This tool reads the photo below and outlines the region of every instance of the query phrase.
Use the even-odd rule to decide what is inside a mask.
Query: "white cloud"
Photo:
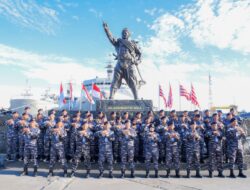
[[[154,8],[150,9],[145,9],[144,12],[149,15],[152,16],[154,16],[157,11],[157,8]]]
[[[72,79],[81,83],[82,80],[92,78],[96,76],[102,76],[103,74],[96,69],[89,67],[85,67],[86,62],[81,63],[73,59],[67,57],[63,57],[52,55],[42,55],[30,52],[25,51],[0,44],[0,65],[3,64],[12,66],[14,65],[20,67],[20,71],[27,77],[33,79],[39,79],[47,82],[50,84],[58,84],[62,81],[65,82]],[[92,61],[86,59],[88,65]]]
[[[136,22],[140,23],[142,21],[141,18],[137,17],[136,20]]]
[[[103,15],[102,12],[95,10],[97,9],[91,8],[90,7],[89,12],[95,15],[95,17],[100,18],[102,18]]]
[[[150,29],[154,31],[155,33],[156,34],[151,37],[144,43],[142,47],[143,51],[146,55],[150,57],[160,59],[158,58],[163,58],[171,54],[176,53],[180,53],[181,51],[180,43],[178,39],[178,37],[184,26],[184,25],[183,21],[176,17],[167,13],[157,18],[150,27]]]
[[[177,14],[186,22],[187,32],[188,34],[197,45],[201,47],[208,45],[212,45],[221,49],[227,48],[238,51],[242,53],[250,53],[250,38],[249,34],[250,30],[250,6],[249,1],[236,1],[226,0],[222,1],[214,0],[208,0],[204,1],[198,0],[196,4],[191,7],[187,6],[180,12]]]
[[[15,0],[0,0],[0,14],[4,16],[9,20],[14,23],[20,25],[24,27],[30,28],[48,34],[55,34],[55,29],[59,24],[58,12],[55,10],[49,7],[41,5],[32,0],[27,1]]]
[[[77,21],[80,20],[79,16],[73,15],[72,18],[73,19]]]

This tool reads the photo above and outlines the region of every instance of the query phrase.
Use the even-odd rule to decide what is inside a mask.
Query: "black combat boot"
[[[197,169],[196,172],[196,176],[194,177],[201,178],[203,177],[200,175],[200,169]]]
[[[100,172],[98,178],[102,178],[103,176],[103,171],[100,170]]]
[[[159,178],[158,169],[156,169],[155,172],[155,178]]]
[[[6,157],[6,160],[9,161],[11,160],[11,155],[9,153]]]
[[[26,166],[24,166],[23,173],[22,171],[21,176],[28,175],[28,167]]]
[[[206,163],[204,162],[204,158],[201,158],[200,161],[201,165],[202,164]]]
[[[169,178],[170,174],[170,169],[167,169],[166,178]]]
[[[180,178],[179,169],[177,169],[176,171],[175,169],[176,175],[175,177],[178,178]]]
[[[70,175],[71,179],[73,177],[75,177],[75,172],[73,170]]]
[[[109,172],[109,178],[113,178],[113,174],[111,169]]]
[[[34,171],[33,176],[36,177],[37,175],[37,166],[34,166]]]
[[[49,170],[48,177],[54,176],[53,169],[51,167]]]
[[[131,176],[130,174],[131,178],[135,178],[134,171],[134,169],[131,169]]]
[[[19,158],[19,154],[17,154],[15,159],[18,160],[19,160],[20,156]]]
[[[185,177],[190,178],[190,170],[187,170],[187,176]]]
[[[241,168],[239,171],[238,177],[244,178],[248,177],[244,174],[243,175],[243,170]]]
[[[121,171],[121,176],[119,177],[124,178],[125,176],[125,170],[123,168]]]
[[[146,173],[145,178],[149,178],[149,170],[146,170]]]
[[[226,177],[224,176],[222,171],[219,171],[218,173],[218,177],[222,178]]]
[[[90,176],[90,170],[87,170],[86,178],[89,178]]]
[[[69,176],[67,174],[67,169],[65,167],[64,172],[64,177],[65,177]]]
[[[209,171],[209,178],[213,178],[213,172],[211,171]]]
[[[234,175],[234,170],[232,169],[230,169],[230,173],[229,177],[232,178],[236,178],[235,173]]]

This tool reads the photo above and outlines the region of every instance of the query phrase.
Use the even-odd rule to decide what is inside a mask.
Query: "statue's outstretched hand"
[[[108,29],[108,27],[107,23],[103,22],[103,27],[104,29]]]

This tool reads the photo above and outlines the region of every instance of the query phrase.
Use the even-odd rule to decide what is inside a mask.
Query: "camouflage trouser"
[[[24,165],[27,166],[28,166],[30,159],[32,159],[34,163],[34,167],[37,167],[38,166],[37,157],[37,145],[25,145],[24,150]]]
[[[120,159],[120,153],[121,151],[119,138],[116,136],[114,141],[113,142],[113,152],[114,158],[116,161]]]
[[[159,158],[162,160],[164,160],[164,158],[166,154],[165,140],[161,137],[162,141],[159,143]]]
[[[44,156],[49,157],[50,153],[51,146],[51,142],[48,135],[45,134],[44,139]]]
[[[112,150],[108,151],[99,151],[99,158],[98,160],[99,170],[102,171],[104,170],[103,164],[105,163],[105,160],[107,160],[108,166],[108,170],[111,171],[113,170],[113,155]]]
[[[70,156],[74,157],[76,150],[76,134],[74,133],[71,134],[70,143]]]
[[[186,142],[187,141],[183,140],[181,142],[180,148],[180,152],[182,161],[185,161],[186,163]]]
[[[242,149],[234,148],[228,148],[228,153],[229,165],[229,169],[233,169],[234,167],[234,165],[237,158],[237,160],[238,168],[241,169],[243,169],[243,151]]]
[[[57,155],[59,158],[59,162],[60,160],[63,169],[67,168],[65,156],[64,150],[64,146],[62,142],[61,142],[57,144],[53,144],[51,147],[50,152],[50,161],[49,168],[52,169],[53,169],[57,160]]]
[[[127,161],[129,164],[130,169],[134,169],[135,165],[134,164],[134,146],[130,147],[122,147],[121,150],[121,169],[125,170],[126,168]]]
[[[70,132],[67,132],[67,136],[65,138],[64,142],[64,146],[65,156],[67,157],[71,156],[70,147]]]
[[[200,159],[203,159],[204,158],[205,148],[205,143],[203,138],[201,138],[200,141]]]
[[[197,150],[189,149],[188,147],[187,152],[187,157],[186,155],[187,161],[187,165],[186,169],[189,170],[192,168],[192,164],[194,161],[194,165],[195,169],[200,169],[200,154],[199,150]]]
[[[19,133],[18,136],[19,150],[19,156],[22,157],[24,156],[24,137],[22,133]]]
[[[180,168],[180,162],[179,151],[178,146],[167,146],[166,151],[166,167],[167,171],[169,169],[171,169],[172,163],[174,163],[174,167],[176,170]]]
[[[209,157],[208,170],[212,172],[214,171],[214,167],[216,166],[217,170],[220,172],[224,171],[223,170],[223,159],[222,150],[218,150],[211,148],[209,148]]]
[[[99,139],[95,138],[94,139],[90,141],[90,152],[91,158],[94,158],[92,159],[97,160],[98,158],[98,154],[99,150],[98,145],[98,140]]]
[[[16,154],[17,152],[17,137],[15,136],[7,136],[7,155]]]
[[[153,159],[154,169],[157,170],[158,170],[158,166],[159,152],[158,148],[154,148],[152,149],[146,148],[145,160],[146,166],[146,170],[149,170],[150,168],[151,163],[151,159]]]
[[[89,170],[91,169],[91,162],[90,151],[90,147],[79,147],[79,148],[77,147],[72,166],[72,171],[76,171],[78,166],[80,162],[81,157],[83,156],[84,160],[84,165],[88,171]]]
[[[134,141],[134,158],[137,160],[139,160],[140,150],[140,146],[139,137],[137,136]]]
[[[38,152],[38,156],[44,156],[44,137],[45,133],[43,132],[41,132],[37,140]]]

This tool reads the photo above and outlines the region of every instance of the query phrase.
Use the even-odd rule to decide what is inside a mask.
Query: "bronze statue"
[[[133,41],[134,40],[129,40],[130,34],[129,30],[125,27],[122,31],[122,38],[115,39],[109,29],[107,23],[103,22],[103,27],[108,38],[111,43],[115,48],[116,52],[116,57],[117,63],[114,70],[114,74],[112,83],[110,89],[110,95],[109,99],[114,99],[114,96],[116,92],[120,87],[123,79],[125,80],[132,92],[135,100],[139,99],[138,98],[138,96],[137,83],[138,83],[135,72],[135,68],[141,61],[141,53],[138,46],[137,47],[137,42]],[[146,83],[143,80],[141,81],[138,82]]]

